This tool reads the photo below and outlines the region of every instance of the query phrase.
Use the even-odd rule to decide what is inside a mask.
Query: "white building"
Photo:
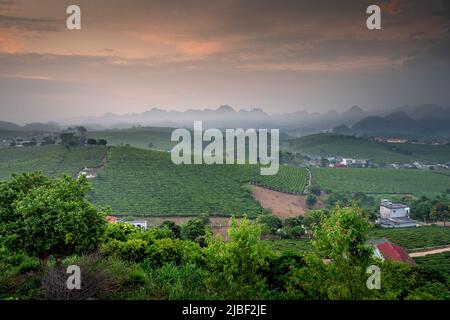
[[[349,158],[343,158],[341,162],[341,164],[347,166],[355,163],[356,161],[355,159]]]
[[[148,230],[147,221],[143,220],[144,221],[132,221],[128,222],[128,223],[140,228],[144,230]]]
[[[380,206],[380,217],[384,219],[395,218],[402,218],[406,217],[409,218],[410,214],[410,208],[407,206],[402,204],[396,203],[392,203],[391,201],[387,200],[382,200]]]
[[[385,199],[381,201],[380,208],[380,217],[377,222],[380,226],[388,228],[414,227],[421,225],[417,221],[410,219],[410,207],[406,205],[392,202]]]

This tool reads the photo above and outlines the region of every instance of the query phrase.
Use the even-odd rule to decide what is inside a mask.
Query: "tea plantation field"
[[[251,218],[264,210],[252,197],[250,187],[246,184],[251,183],[260,184],[270,188],[282,191],[301,193],[307,184],[307,173],[305,169],[282,166],[276,176],[260,176],[260,167],[255,165],[174,165],[171,161],[169,153],[126,147],[115,147],[110,149],[106,166],[93,181],[94,189],[92,200],[98,204],[110,206],[115,214],[146,215],[194,215],[202,213],[227,216],[232,215],[247,215]]]
[[[53,146],[18,148],[6,148],[0,149],[0,180],[9,178],[11,174],[35,171],[40,171],[49,176],[55,177],[64,174],[75,176],[82,169],[86,166],[91,167],[100,165],[106,152],[106,147],[97,146],[95,147],[84,147],[72,148],[68,150],[61,146],[55,145]]]
[[[441,163],[446,163],[450,161],[450,145],[430,145],[406,144],[378,143],[365,138],[328,133],[320,133],[282,141],[282,149],[293,152],[298,152],[302,154],[318,155],[323,156],[336,156],[365,159],[370,159],[379,163],[389,163],[396,162],[411,163],[415,161],[427,161]]]
[[[394,243],[410,250],[414,249],[447,245],[450,245],[450,228],[446,228],[437,226],[426,226],[428,227],[392,229],[374,229],[370,231],[370,238],[379,237],[385,237]]]
[[[435,254],[419,257],[413,258],[419,267],[420,266],[428,270],[440,273],[444,277],[445,277],[447,281],[450,285],[450,252],[444,252],[446,253]]]
[[[432,171],[391,169],[375,168],[312,168],[313,181],[323,189],[329,189],[335,192],[361,192],[371,194],[403,194],[424,195],[433,196],[442,193],[450,187],[450,176],[448,172]]]

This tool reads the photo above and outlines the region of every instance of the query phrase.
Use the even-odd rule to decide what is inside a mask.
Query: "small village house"
[[[419,222],[416,221],[410,218],[410,207],[406,205],[398,203],[394,203],[386,199],[383,199],[380,204],[380,218],[376,221],[380,226],[388,228],[414,227],[419,226]]]

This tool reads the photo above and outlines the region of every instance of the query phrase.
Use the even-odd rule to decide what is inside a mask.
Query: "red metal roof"
[[[376,245],[378,249],[381,253],[385,259],[390,260],[403,262],[410,263],[414,263],[413,259],[409,257],[408,253],[401,247],[389,242],[385,242]]]
[[[118,220],[118,218],[114,216],[107,216],[106,218],[108,222],[113,223],[117,222]]]

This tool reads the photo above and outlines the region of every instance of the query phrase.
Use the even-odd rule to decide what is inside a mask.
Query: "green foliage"
[[[309,194],[306,199],[306,204],[310,207],[314,206],[317,202],[317,197],[315,195],[311,194]]]
[[[294,239],[296,240],[288,239],[283,239],[279,240],[263,240],[264,243],[267,244],[270,249],[275,252],[281,254],[287,252],[293,252],[300,253],[305,252],[311,249],[311,245],[309,240],[307,239]]]
[[[67,148],[73,147],[81,145],[81,141],[80,137],[76,136],[75,133],[69,132],[65,133],[61,133],[59,139],[60,137],[61,143],[62,145]]]
[[[437,220],[444,221],[448,220],[450,217],[450,205],[446,202],[438,202],[434,204],[433,205],[431,209],[430,216],[430,217]]]
[[[206,226],[203,220],[199,218],[194,218],[181,225],[181,238],[185,240],[197,241],[202,242],[202,240],[206,235]]]
[[[205,271],[194,264],[190,263],[178,266],[171,263],[156,269],[152,268],[147,271],[149,275],[149,281],[145,291],[145,298],[155,299],[186,300],[209,299],[208,289],[205,285]]]
[[[32,173],[15,176],[11,179],[0,184],[0,238],[8,249],[24,251],[31,256],[38,257],[43,264],[49,255],[59,259],[72,254],[88,252],[96,249],[103,234],[106,222],[104,214],[87,201],[86,196],[91,188],[84,177],[76,180],[66,176],[60,179],[50,180],[39,173]]]
[[[442,276],[447,283],[450,284],[450,252],[444,252],[446,253],[435,254],[419,257],[414,258],[414,259],[418,265],[438,275]]]
[[[135,226],[125,222],[118,222],[116,223],[108,223],[103,236],[103,237],[102,241],[107,242],[111,240],[126,241],[129,237],[130,235],[139,233],[140,232],[139,228],[135,227]]]
[[[315,185],[313,187],[312,185],[309,189],[310,193],[316,196],[320,196],[321,195],[321,191],[319,187]]]
[[[288,295],[295,298],[312,299],[316,298],[329,299],[361,299],[369,294],[365,282],[367,277],[366,270],[372,260],[372,248],[366,244],[366,233],[369,227],[368,222],[360,210],[353,208],[337,208],[332,211],[330,216],[322,219],[319,225],[315,225],[313,229],[314,237],[312,241],[312,252],[305,254],[305,267],[294,270],[289,277],[288,290]],[[328,263],[322,259],[329,259]]]
[[[147,256],[147,250],[149,246],[148,242],[144,240],[140,239],[129,239],[125,241],[120,241],[115,239],[103,244],[101,247],[101,253],[108,255],[115,256],[125,261],[138,262],[142,262]]]
[[[208,246],[204,249],[205,257],[205,261],[208,272],[206,283],[212,294],[227,299],[256,299],[264,297],[266,293],[266,283],[261,273],[269,267],[266,258],[268,254],[266,248],[262,247],[259,241],[261,230],[259,225],[251,223],[246,219],[241,220],[240,224],[232,217],[231,226],[229,230],[230,242],[225,242],[218,238],[208,237]]]
[[[156,267],[160,267],[170,263],[177,265],[185,264],[190,261],[195,261],[200,259],[200,247],[195,243],[188,241],[183,241],[179,239],[172,239],[166,238],[154,241],[152,245],[147,249],[147,259],[152,266]]]
[[[176,224],[172,221],[165,221],[161,223],[160,227],[166,227],[170,229],[172,233],[175,238],[180,238],[181,236],[181,227]]]
[[[262,227],[262,233],[265,234],[275,234],[278,230],[282,228],[283,224],[282,220],[277,216],[269,214],[262,214],[264,215],[259,215],[256,220]]]
[[[97,142],[98,145],[101,146],[106,146],[107,144],[107,140],[103,139],[99,139]]]

